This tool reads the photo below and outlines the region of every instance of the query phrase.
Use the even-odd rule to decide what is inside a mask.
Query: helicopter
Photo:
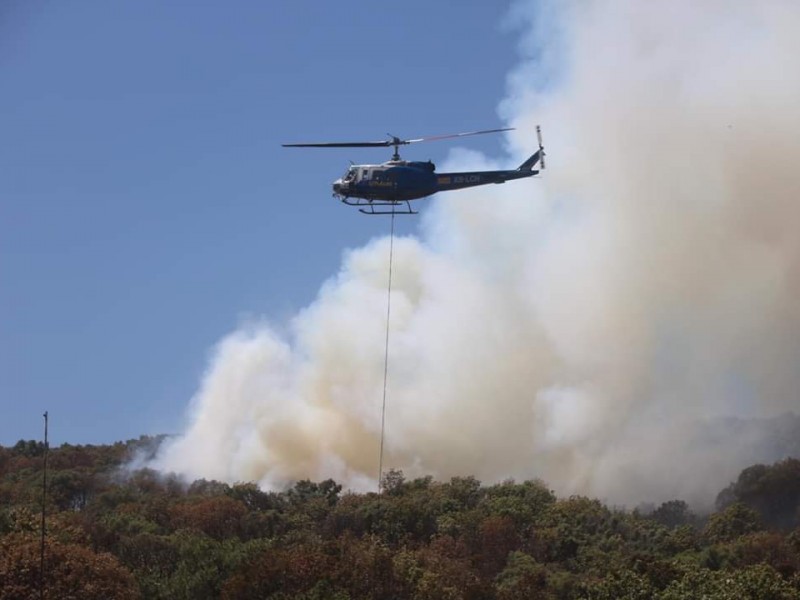
[[[283,147],[345,148],[376,147],[394,147],[394,152],[390,160],[378,165],[351,165],[343,175],[332,184],[333,196],[345,204],[358,207],[360,212],[371,215],[418,214],[412,207],[410,201],[424,198],[441,191],[449,191],[490,184],[499,184],[536,175],[541,171],[533,168],[539,164],[541,169],[545,169],[541,130],[537,125],[538,150],[514,170],[481,171],[436,173],[434,164],[430,161],[423,162],[401,160],[398,147],[414,143],[509,131],[515,128],[493,129],[412,139],[401,139],[390,134],[388,140],[361,142],[297,143],[282,144]]]

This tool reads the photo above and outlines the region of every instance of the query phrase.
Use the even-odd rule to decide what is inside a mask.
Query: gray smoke
[[[534,149],[536,123],[543,124],[549,160],[544,178],[443,195],[426,206],[419,237],[395,239],[389,384],[385,464],[413,475],[474,475],[485,481],[541,477],[560,493],[585,493],[627,504],[676,498],[704,504],[751,461],[771,460],[759,435],[725,435],[721,423],[774,416],[799,408],[800,370],[800,140],[800,5],[790,0],[764,3],[618,0],[577,2],[514,7],[514,19],[525,23],[522,64],[511,74],[501,114],[516,131],[507,138],[508,157],[497,162],[467,151],[454,151],[445,170],[515,166]],[[154,465],[196,477],[257,481],[272,488],[298,478],[334,478],[355,489],[374,489],[378,461],[386,299],[388,239],[378,239],[345,255],[340,273],[323,285],[315,302],[280,329],[266,322],[241,328],[221,341],[192,407],[188,430],[162,452]]]

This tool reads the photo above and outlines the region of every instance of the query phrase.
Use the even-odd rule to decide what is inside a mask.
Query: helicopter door
[[[370,170],[365,168],[366,169],[362,169],[360,180],[361,181],[369,181],[370,179]]]

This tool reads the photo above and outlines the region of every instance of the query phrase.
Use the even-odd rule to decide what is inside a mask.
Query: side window
[[[364,169],[362,170],[361,179],[363,181],[368,181],[370,178],[370,173],[369,169]]]

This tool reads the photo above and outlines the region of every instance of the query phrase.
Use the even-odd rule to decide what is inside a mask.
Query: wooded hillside
[[[145,469],[131,472],[121,467],[135,455],[154,447],[159,439],[145,438],[107,446],[64,446],[49,450],[45,584],[48,598],[121,598],[418,599],[661,598],[800,598],[800,460],[787,459],[773,465],[753,465],[719,495],[716,513],[696,516],[681,499],[666,502],[648,514],[611,508],[587,497],[557,498],[542,481],[485,485],[468,476],[440,482],[425,478],[406,481],[398,470],[387,473],[383,495],[346,493],[335,481],[301,481],[283,492],[264,492],[252,483],[227,484],[203,479],[189,483]],[[13,447],[0,447],[0,600],[39,597],[43,444],[22,440]]]

